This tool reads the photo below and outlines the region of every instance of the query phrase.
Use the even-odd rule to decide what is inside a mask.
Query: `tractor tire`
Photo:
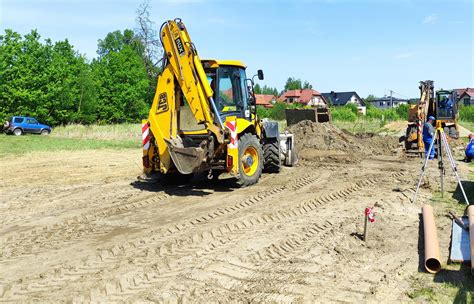
[[[263,145],[264,170],[264,172],[273,173],[280,173],[282,164],[280,156],[280,145],[278,139],[273,138],[271,139],[267,139]]]
[[[242,187],[249,186],[255,184],[258,180],[262,172],[263,168],[263,154],[261,145],[259,141],[255,135],[247,133],[240,137],[238,142],[239,160],[238,158],[239,174],[237,180],[237,184]]]

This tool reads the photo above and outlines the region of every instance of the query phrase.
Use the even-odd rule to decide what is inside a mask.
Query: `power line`
[[[399,96],[404,97],[408,99],[409,99],[411,98],[407,96],[392,90],[391,91],[391,92]]]

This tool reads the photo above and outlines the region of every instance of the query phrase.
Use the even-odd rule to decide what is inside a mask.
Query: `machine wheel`
[[[18,128],[14,130],[13,133],[15,136],[20,136],[24,133],[23,132],[20,128]]]
[[[43,129],[43,131],[42,129],[40,134],[43,135],[49,135],[50,133],[47,129]]]
[[[248,186],[256,183],[261,175],[263,167],[263,155],[261,146],[259,141],[256,136],[248,133],[240,137],[238,142],[239,158],[238,164],[239,168],[239,176],[237,182],[242,187]]]
[[[450,128],[446,126],[442,128],[444,129],[443,130],[446,135],[446,136],[450,136]]]
[[[267,139],[264,144],[263,147],[264,169],[265,172],[274,173],[280,173],[281,169],[280,146],[279,142],[277,138],[273,138],[271,139]]]
[[[459,135],[457,131],[455,126],[450,126],[449,129],[449,135],[451,138],[458,139],[459,137]]]

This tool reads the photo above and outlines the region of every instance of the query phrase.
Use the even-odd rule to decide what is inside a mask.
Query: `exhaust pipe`
[[[281,133],[279,134],[280,154],[280,158],[285,166],[289,166],[291,167],[296,165],[298,161],[298,159],[295,151],[294,136],[293,134],[286,132],[285,133]]]
[[[438,273],[441,269],[439,246],[434,218],[433,213],[433,209],[431,205],[423,205],[422,210],[423,222],[424,240],[425,262],[425,269],[430,273]]]

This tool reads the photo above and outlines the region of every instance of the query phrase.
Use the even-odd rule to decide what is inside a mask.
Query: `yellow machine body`
[[[420,81],[420,100],[418,104],[410,106],[408,110],[408,124],[404,138],[405,142],[405,151],[410,152],[423,153],[425,148],[423,138],[423,126],[429,116],[435,117],[436,121],[436,126],[441,126],[450,137],[456,138],[458,135],[458,128],[457,121],[458,117],[457,108],[457,102],[455,94],[453,91],[446,91],[440,90],[435,93],[434,88],[434,83],[432,80]],[[443,99],[448,97],[452,99],[452,108],[450,114],[446,113],[446,105],[442,106]]]
[[[249,185],[257,181],[266,163],[263,158],[264,152],[280,153],[278,126],[276,122],[263,122],[257,118],[252,87],[253,81],[247,78],[245,72],[246,67],[242,62],[234,60],[201,60],[184,25],[180,19],[166,21],[161,27],[160,36],[164,51],[163,67],[158,79],[155,96],[147,120],[142,121],[143,141],[143,157],[144,173],[176,174],[187,175],[198,172],[208,171],[210,176],[215,172],[228,172],[238,178],[241,185]],[[268,164],[280,168],[280,155],[272,156],[273,162]],[[291,144],[286,145],[289,154],[293,147],[293,137],[285,136],[285,140],[291,140]],[[259,71],[259,79],[263,79],[263,72]]]

